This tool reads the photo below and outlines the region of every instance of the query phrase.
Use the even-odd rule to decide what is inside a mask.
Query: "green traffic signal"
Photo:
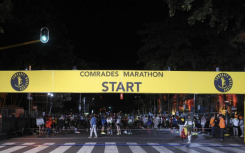
[[[40,41],[43,43],[47,43],[49,40],[49,29],[45,27],[43,27],[40,32]]]

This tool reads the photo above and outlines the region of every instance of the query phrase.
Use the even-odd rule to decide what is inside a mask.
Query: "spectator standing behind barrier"
[[[242,133],[240,137],[244,137],[244,121],[242,117],[243,116],[239,116],[239,125]]]
[[[90,116],[92,117],[90,123],[90,137],[87,138],[92,138],[92,134],[94,131],[95,137],[93,138],[97,138],[96,125],[97,122],[96,119],[95,115]]]
[[[50,136],[52,135],[50,135],[51,131],[52,119],[50,116],[46,122],[46,127],[48,131],[47,135]]]
[[[205,113],[201,118],[201,122],[202,130],[202,134],[205,135],[205,128],[206,120]]]
[[[215,133],[216,139],[219,139],[219,134],[220,136],[219,132],[220,134],[219,121],[219,115],[221,114],[217,114],[217,116],[216,116],[214,121],[215,125]]]
[[[238,132],[239,122],[238,115],[235,115],[233,120],[232,118],[233,132],[234,137],[238,137]]]
[[[220,119],[219,123],[220,131],[220,136],[219,136],[221,141],[224,141],[224,133],[225,125],[225,121],[222,115],[219,115],[219,121]]]
[[[215,119],[215,116],[214,116],[212,117],[211,117],[210,121],[210,125],[209,126],[211,127],[212,131],[212,138],[215,138],[215,121],[214,123]]]
[[[61,128],[62,132],[63,133],[64,124],[65,124],[64,118],[65,117],[61,116],[58,121],[57,125],[57,129],[56,133],[58,133]]]
[[[44,125],[44,121],[43,117],[41,117],[40,113],[39,115],[36,119],[36,123],[39,129],[38,133],[39,135],[43,134],[43,131],[42,130]]]

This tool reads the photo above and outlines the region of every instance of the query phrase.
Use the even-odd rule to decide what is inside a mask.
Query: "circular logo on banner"
[[[26,89],[28,87],[29,83],[29,78],[26,73],[22,72],[16,72],[11,78],[11,84],[13,89],[17,91],[22,91]]]
[[[214,84],[217,90],[221,92],[227,92],[231,89],[233,85],[233,81],[230,75],[226,73],[221,73],[217,75],[214,80]]]

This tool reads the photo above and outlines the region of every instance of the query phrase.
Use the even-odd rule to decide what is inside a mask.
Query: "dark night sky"
[[[75,52],[79,57],[81,59],[88,63],[98,63],[101,69],[109,70],[114,69],[120,70],[121,69],[143,69],[143,65],[136,64],[137,59],[137,52],[141,45],[141,36],[137,34],[139,30],[143,28],[142,24],[154,21],[162,21],[166,18],[168,11],[165,3],[161,0],[156,0],[152,1],[148,0],[85,0],[81,1],[68,2],[74,4],[67,4],[68,14],[65,14],[64,19],[68,27],[71,39],[73,40],[75,47]]]

